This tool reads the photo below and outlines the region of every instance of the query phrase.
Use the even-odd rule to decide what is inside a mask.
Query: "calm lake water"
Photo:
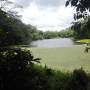
[[[70,47],[74,45],[75,45],[73,40],[69,38],[57,38],[55,39],[47,39],[34,41],[31,42],[31,46],[34,47],[47,48],[61,47]]]

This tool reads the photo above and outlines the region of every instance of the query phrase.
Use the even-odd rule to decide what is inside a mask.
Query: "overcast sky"
[[[64,29],[69,26],[70,26],[70,25],[73,20],[73,15],[74,11],[73,8],[69,7],[66,8],[65,5],[65,1],[67,0],[15,0],[16,3],[23,6],[23,11],[21,11],[22,17],[22,21],[27,24],[31,24],[35,26],[40,30],[46,31],[47,30],[60,30]]]

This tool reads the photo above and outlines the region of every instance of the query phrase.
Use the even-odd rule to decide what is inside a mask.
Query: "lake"
[[[82,67],[83,67],[84,70],[89,71],[90,71],[90,52],[86,53],[84,52],[85,50],[86,45],[79,45],[75,44],[73,40],[69,38],[58,38],[54,39],[50,39],[40,40],[34,41],[30,44],[32,45],[36,47],[37,48],[26,48],[31,51],[35,58],[39,57],[40,58],[41,58],[40,62],[42,62],[39,64],[44,66],[47,65],[49,67],[57,70],[58,69],[64,71],[72,71],[76,69],[78,69]]]
[[[54,39],[47,39],[34,41],[31,42],[31,46],[34,47],[46,48],[50,48],[61,47],[71,47],[76,44],[74,42],[72,39],[68,38],[56,38]]]

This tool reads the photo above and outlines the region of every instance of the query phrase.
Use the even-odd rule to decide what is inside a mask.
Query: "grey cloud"
[[[31,4],[29,3],[35,2],[38,7],[41,8],[45,9],[46,8],[50,8],[48,7],[53,8],[58,7],[62,5],[64,5],[66,0],[15,0],[16,3],[23,6],[25,8],[29,6]]]
[[[37,5],[44,7],[57,7],[61,5],[65,5],[64,4],[66,0],[36,0],[34,1],[38,4]]]
[[[15,0],[15,3],[23,7],[24,8],[25,8],[29,7],[30,3],[34,0]]]

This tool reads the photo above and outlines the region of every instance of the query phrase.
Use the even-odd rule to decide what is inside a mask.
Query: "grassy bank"
[[[90,39],[83,39],[76,42],[83,43],[90,43]]]
[[[46,65],[45,64],[50,67],[56,69],[58,69],[66,71],[71,71],[78,68],[83,67],[86,71],[90,71],[90,51],[87,53],[84,52],[85,48],[85,46],[75,46],[73,47],[56,48],[30,48],[30,51],[31,49],[33,55],[36,57],[38,57],[42,59],[41,62],[42,65]]]

